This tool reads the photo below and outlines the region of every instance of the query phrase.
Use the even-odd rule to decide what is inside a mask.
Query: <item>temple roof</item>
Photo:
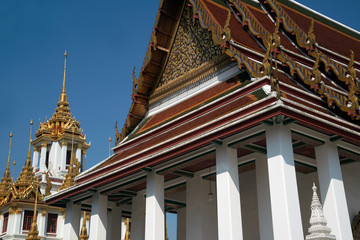
[[[332,108],[338,109],[340,115],[348,115],[347,120],[356,122],[360,119],[359,112],[358,95],[360,87],[359,79],[360,57],[360,34],[295,2],[273,0],[267,1],[243,1],[235,0],[223,1],[199,0],[179,1],[161,1],[145,59],[138,78],[133,77],[134,84],[132,97],[133,101],[123,128],[117,136],[117,143],[131,133],[146,116],[149,106],[163,97],[169,94],[169,89],[178,91],[183,86],[184,82],[179,85],[179,77],[171,75],[172,81],[163,82],[167,75],[166,70],[169,63],[179,63],[171,59],[171,55],[176,44],[176,35],[182,28],[180,23],[186,9],[191,8],[191,19],[198,22],[202,28],[210,33],[213,43],[222,49],[222,54],[237,62],[240,68],[245,67],[252,77],[260,77],[269,74],[269,69],[263,69],[270,61],[270,55],[280,62],[279,69],[289,73],[292,78],[300,80],[310,91],[319,96]],[[174,87],[174,80],[178,85]]]

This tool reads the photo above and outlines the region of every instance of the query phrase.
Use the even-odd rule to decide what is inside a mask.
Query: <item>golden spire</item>
[[[0,184],[0,199],[6,196],[8,193],[12,185],[13,181],[11,178],[10,173],[10,162],[11,146],[13,134],[12,135],[12,131],[10,134],[10,139],[9,150],[8,159],[5,172]]]
[[[14,175],[16,163],[15,158],[13,164],[13,169],[12,178],[14,181]]]
[[[25,165],[29,167],[33,166],[31,164],[31,142],[32,128],[33,122],[31,119],[30,124],[30,133],[29,144],[27,158]]]
[[[31,119],[30,123],[31,127],[30,128],[30,135],[28,152],[26,161],[24,167],[23,167],[19,177],[18,178],[15,183],[15,186],[19,187],[20,192],[26,191],[25,190],[26,188],[34,183],[34,182],[38,180],[35,177],[35,173],[34,175],[31,159],[31,142],[32,128],[33,122]]]
[[[37,221],[37,201],[38,185],[33,182],[33,187],[35,187],[35,199],[34,212],[31,227],[30,232],[29,230],[28,235],[25,239],[26,240],[40,240],[40,237],[38,236]]]
[[[111,154],[111,142],[112,140],[110,136],[109,139],[109,158]]]
[[[64,69],[63,82],[62,93],[61,93],[59,102],[67,102],[67,97],[65,89],[66,75],[66,63],[67,53],[65,49],[64,58]]]
[[[87,240],[89,237],[87,233],[86,222],[86,213],[84,210],[83,218],[83,222],[79,238],[79,240]]]

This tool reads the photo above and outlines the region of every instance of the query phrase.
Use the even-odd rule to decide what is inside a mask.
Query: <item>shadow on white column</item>
[[[145,237],[145,201],[144,192],[140,191],[142,192],[138,192],[136,196],[132,198],[131,219],[131,240],[143,240]]]
[[[90,225],[89,240],[91,240],[106,239],[107,227],[107,195],[101,195],[100,192],[96,192],[93,196],[92,201],[91,214]]]
[[[218,228],[218,234],[219,240],[239,240],[243,239],[242,222],[240,199],[240,194],[237,159],[237,150],[229,147],[226,145],[218,145],[216,148],[216,175],[217,197]]]
[[[270,195],[269,182],[268,171],[267,160],[267,156],[263,154],[257,154],[255,159],[256,165],[256,172],[257,192],[258,210],[260,238],[262,240],[273,240],[274,238],[273,233],[273,229],[271,209]]]
[[[80,205],[76,205],[71,201],[66,204],[66,206],[65,221],[63,233],[63,240],[74,240],[78,239],[80,226],[81,210],[81,209]]]
[[[328,222],[328,226],[332,229],[332,233],[335,235],[337,240],[342,240],[353,239],[350,220],[348,210],[342,176],[338,151],[335,143],[325,143],[324,145],[315,147],[317,166],[321,196],[323,203],[324,214]]]

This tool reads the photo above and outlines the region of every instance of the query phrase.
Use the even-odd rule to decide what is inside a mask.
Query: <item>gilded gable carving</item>
[[[185,7],[180,21],[178,29],[168,61],[161,78],[156,88],[169,84],[190,71],[200,67],[206,63],[223,54],[221,48],[213,43],[211,32],[208,31],[201,28],[198,20],[194,21],[191,9],[189,7]]]

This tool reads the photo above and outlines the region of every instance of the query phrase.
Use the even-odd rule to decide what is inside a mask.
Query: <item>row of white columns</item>
[[[291,132],[288,127],[280,125],[266,127],[267,156],[259,155],[256,159],[256,175],[260,238],[264,240],[274,239],[303,240],[304,236],[302,225],[298,192],[294,159],[292,145]],[[208,202],[206,189],[204,180],[197,174],[187,182],[186,199],[186,210],[179,211],[178,238],[191,240],[212,239],[226,240],[239,240],[243,239],[241,208],[237,156],[237,150],[229,147],[225,144],[216,146],[216,200]],[[328,142],[323,145],[315,148],[316,154],[319,180],[325,215],[337,240],[345,240],[352,239],[351,229],[337,148],[335,144]],[[165,240],[164,177],[153,172],[149,172],[147,179],[146,197],[144,201],[144,192],[139,192],[137,196],[133,198],[131,240]],[[89,239],[105,239],[107,222],[107,196],[95,193],[93,197]],[[74,229],[80,229],[77,225],[69,227],[67,223],[72,222],[73,217],[71,211],[78,206],[68,204],[65,223],[67,236],[63,239],[76,239],[77,235]]]
[[[58,148],[53,151],[59,152],[59,156],[55,155],[54,159],[49,159],[49,161],[53,166],[54,170],[58,171],[59,169],[63,176],[67,172],[66,167],[66,163],[68,143],[66,140],[61,140],[61,150],[59,142],[53,142],[50,148]],[[47,142],[42,142],[40,147],[34,147],[33,158],[33,168],[35,169],[39,168],[40,172],[43,172],[49,170],[46,166],[46,157],[48,149],[48,145]],[[86,149],[82,148],[82,144],[78,144],[76,150],[75,155],[78,160],[81,164],[82,171],[85,167],[86,155]],[[40,158],[40,163],[39,161]]]

